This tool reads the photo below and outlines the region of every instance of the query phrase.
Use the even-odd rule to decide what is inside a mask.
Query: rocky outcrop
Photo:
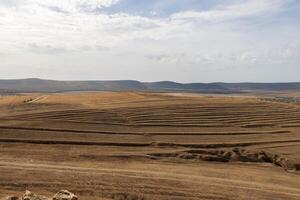
[[[60,191],[54,195],[55,196],[51,199],[54,200],[78,200],[78,197],[72,193],[67,190],[62,190]]]
[[[62,190],[56,193],[52,198],[48,198],[43,196],[37,195],[34,193],[28,190],[26,190],[26,191],[22,197],[13,196],[9,196],[5,198],[1,199],[2,200],[78,200],[78,197],[74,194],[70,192],[67,190]]]
[[[24,195],[23,194],[22,200],[47,200],[49,199],[43,196],[40,196],[35,194],[30,191],[27,190]]]
[[[224,162],[234,162],[232,161],[241,162],[250,162],[267,163],[271,163],[277,166],[279,166],[288,171],[300,171],[300,164],[293,163],[293,162],[281,156],[263,151],[259,151],[255,152],[240,148],[234,148],[232,149],[218,149],[214,150],[208,149],[196,149],[184,151],[168,153],[154,153],[148,155],[158,158],[174,158],[188,160],[201,160],[205,161]]]

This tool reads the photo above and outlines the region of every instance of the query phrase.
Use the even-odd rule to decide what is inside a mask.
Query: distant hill
[[[189,91],[198,90],[210,90],[221,91],[225,91],[229,90],[227,88],[215,83],[193,83],[185,84],[174,82],[167,81],[163,81],[161,82],[143,83],[149,90],[191,90]]]
[[[289,83],[215,83],[231,90],[244,90],[242,91],[249,90],[262,90],[275,91],[294,90],[300,90],[300,82],[293,82]]]
[[[137,81],[128,81],[124,80],[120,81],[56,81],[52,80],[34,79],[17,79],[15,80],[0,80],[0,89],[13,90],[21,92],[54,92],[77,91],[117,91],[140,90],[147,90],[147,88],[141,83]]]
[[[271,91],[300,90],[300,82],[288,83],[221,83],[223,82],[215,83],[191,83],[185,84],[174,82],[169,81],[153,82],[142,82],[130,80],[110,81],[61,81],[38,79],[12,79],[8,80],[0,80],[0,93],[12,91],[19,92],[55,92],[78,91],[183,91],[206,92],[225,93],[240,92],[248,90],[257,91],[264,91],[262,90]]]
[[[17,93],[17,91],[2,89],[0,89],[0,95],[13,95]]]

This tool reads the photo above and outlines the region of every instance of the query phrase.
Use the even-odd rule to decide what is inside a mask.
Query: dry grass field
[[[26,188],[41,195],[49,195],[61,189],[70,190],[84,200],[96,199],[169,200],[244,200],[300,200],[300,105],[289,103],[267,101],[257,97],[248,97],[184,95],[134,92],[112,93],[107,92],[99,93],[84,93],[38,94],[27,94],[16,96],[1,96],[0,101],[0,198],[14,194],[21,195]]]

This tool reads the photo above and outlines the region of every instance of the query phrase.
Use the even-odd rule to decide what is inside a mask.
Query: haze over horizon
[[[141,0],[1,0],[0,4],[0,37],[1,41],[0,52],[0,79],[13,79],[35,77],[54,80],[136,80],[147,82],[167,80],[185,83],[194,82],[300,82],[300,25],[300,0],[294,0],[163,0],[165,1],[153,0],[149,1]]]

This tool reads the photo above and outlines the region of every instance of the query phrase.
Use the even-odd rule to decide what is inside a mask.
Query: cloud
[[[86,11],[94,11],[94,10],[103,8],[108,7],[118,2],[118,0],[42,0],[44,1],[36,0],[27,0],[31,2],[29,3],[37,4],[48,7],[53,8],[57,8],[60,10],[67,12]]]
[[[30,43],[29,45],[28,43],[28,48],[31,52],[41,54],[48,54],[46,55],[58,54],[71,52],[75,51],[70,49],[58,48],[53,46],[49,44],[47,45],[39,45],[35,43]]]
[[[300,28],[298,24],[300,15],[296,13],[291,14],[291,0],[225,0],[203,1],[193,0],[139,1],[139,5],[131,5],[138,1],[128,0],[14,0],[2,0],[0,4],[0,38],[2,39],[0,48],[1,58],[0,69],[9,66],[22,68],[25,62],[27,67],[44,66],[48,69],[52,67],[58,74],[61,68],[71,69],[81,73],[68,76],[78,79],[95,79],[97,74],[103,75],[105,79],[152,79],[151,74],[172,74],[172,77],[159,77],[163,79],[181,80],[195,77],[199,72],[208,71],[212,74],[203,78],[212,79],[217,69],[220,73],[224,72],[224,68],[235,68],[243,69],[246,65],[258,70],[260,66],[267,66],[272,69],[273,65],[287,66],[294,66],[299,60]],[[134,11],[140,10],[144,12],[156,12],[155,16],[142,14]],[[95,73],[85,72],[86,66]],[[237,77],[240,73],[231,73]],[[127,1],[126,7],[120,8]],[[145,4],[150,6],[143,10]],[[297,11],[293,3],[293,9]]]
[[[22,0],[3,0],[1,1],[0,2],[0,6],[14,6],[19,4],[22,3]]]
[[[34,5],[38,5],[47,7],[52,8],[57,8],[58,10],[62,10],[68,12],[73,12],[82,10],[85,11],[91,11],[97,9],[99,9],[111,6],[116,3],[120,0],[41,0],[43,1],[37,0],[1,0],[0,4],[10,6]]]
[[[243,1],[237,4],[234,4],[219,6],[213,9],[205,11],[190,11],[180,12],[172,15],[171,18],[173,20],[195,20],[212,21],[217,22],[236,19],[255,16],[277,11],[281,9],[289,3],[289,0],[250,0],[248,1]]]

